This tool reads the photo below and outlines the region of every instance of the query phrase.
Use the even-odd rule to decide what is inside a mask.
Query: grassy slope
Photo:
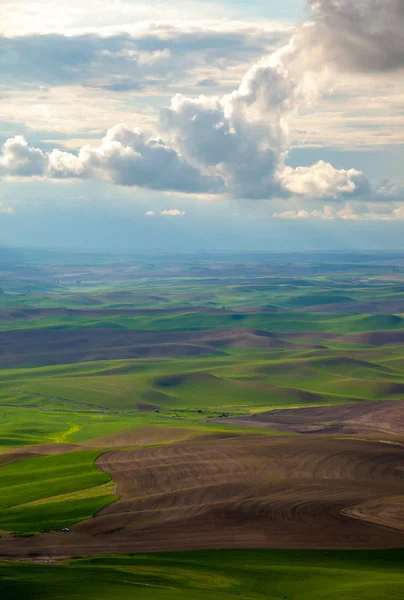
[[[61,565],[16,564],[10,563],[0,565],[0,590],[2,599],[47,600],[131,600],[225,600],[235,599],[264,600],[379,600],[383,598],[398,600],[403,598],[404,574],[402,567],[404,551],[362,552],[324,552],[256,551],[186,552],[168,555],[147,555],[108,557],[74,561]]]
[[[42,530],[52,530],[65,527],[72,523],[88,518],[116,499],[111,490],[102,485],[110,481],[110,475],[102,472],[93,463],[101,451],[92,451],[75,452],[53,456],[46,456],[27,459],[0,468],[0,530],[22,533],[33,533]]]
[[[186,371],[191,365],[178,361],[177,369],[172,365],[173,380],[177,383],[168,386],[163,383],[167,378],[166,373],[158,367],[153,374],[107,375],[84,377],[55,377],[39,376],[18,384],[25,392],[19,395],[12,386],[2,392],[4,400],[8,404],[16,406],[36,405],[40,407],[76,411],[88,409],[94,410],[131,411],[136,410],[137,405],[145,403],[158,406],[165,411],[194,411],[199,410],[219,412],[226,409],[236,413],[281,406],[293,406],[309,404],[328,404],[347,401],[343,394],[335,397],[335,392],[325,393],[309,399],[302,399],[299,390],[288,389],[293,384],[286,379],[279,385],[271,386],[267,376],[256,374],[257,367],[251,363],[248,374],[245,367],[232,376],[211,374],[199,371]],[[70,441],[77,438],[69,428],[60,435]],[[233,377],[240,377],[242,372],[245,381],[239,381]],[[96,423],[87,423],[94,428]]]
[[[206,420],[208,414],[196,415],[196,411],[184,411],[174,415],[171,411],[168,415],[151,413],[145,413],[141,416],[126,413],[119,416],[107,413],[65,412],[61,410],[56,411],[31,408],[0,407],[0,418],[5,427],[0,432],[0,455],[9,453],[18,448],[31,446],[45,443],[80,443],[88,442],[91,447],[91,440],[97,440],[106,436],[137,427],[151,426],[162,426],[176,429],[186,427],[198,435],[203,433],[244,432],[243,428],[227,425],[225,420],[219,425]],[[221,410],[212,411],[212,416],[218,416]],[[271,430],[266,430],[266,434],[272,434]]]
[[[301,332],[329,332],[345,334],[366,332],[380,330],[404,330],[404,321],[399,315],[360,315],[340,314],[336,315],[296,312],[264,313],[243,313],[241,308],[238,314],[212,314],[196,311],[161,315],[153,315],[125,316],[115,315],[104,317],[92,317],[73,315],[63,315],[31,319],[17,320],[10,322],[0,322],[0,331],[24,329],[48,329],[113,328],[165,331],[199,330],[225,328],[257,328],[264,329],[279,333],[284,332],[296,333]]]
[[[64,418],[53,412],[51,420],[55,423],[60,420],[60,432],[55,431],[48,436],[48,441],[78,441],[117,430],[129,416],[108,413],[100,411],[136,411],[138,404],[158,405],[164,411],[193,411],[195,419],[198,408],[206,411],[249,412],[285,406],[299,406],[340,403],[359,400],[393,399],[402,397],[404,386],[404,354],[401,346],[381,348],[357,348],[305,350],[298,347],[292,350],[238,349],[225,355],[178,359],[145,359],[106,361],[37,368],[4,369],[0,386],[0,410],[13,416],[3,420],[3,444],[17,436],[20,444],[35,443],[37,425],[26,426],[22,423],[18,425],[16,412],[8,413],[5,404],[16,407],[36,407],[45,411],[43,422],[45,429],[49,410],[73,411],[66,419],[70,427],[65,426]],[[139,413],[131,416],[127,427],[137,424],[136,418],[142,418]],[[78,426],[76,414],[86,410],[99,414],[83,413]],[[9,420],[14,422],[14,429],[8,431]]]
[[[81,412],[77,409],[65,412],[63,404],[58,410],[54,410],[52,405],[45,410],[41,407],[32,408],[13,406],[0,406],[0,418],[2,425],[0,432],[0,451],[11,450],[18,447],[47,443],[78,443],[85,440],[113,433],[132,426],[143,425],[149,421],[139,417],[128,415],[118,415],[114,414]]]

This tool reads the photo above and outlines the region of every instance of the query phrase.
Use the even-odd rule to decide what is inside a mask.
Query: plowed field
[[[71,556],[108,553],[170,551],[223,548],[363,548],[402,547],[404,542],[404,446],[402,438],[392,436],[381,439],[326,436],[267,437],[254,434],[230,438],[208,437],[159,446],[135,449],[113,450],[102,455],[97,462],[100,469],[111,474],[121,498],[87,521],[72,527],[70,533],[53,533],[26,539],[1,539],[0,552],[1,556]]]

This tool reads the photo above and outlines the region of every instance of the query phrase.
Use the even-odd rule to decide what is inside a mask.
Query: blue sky
[[[95,0],[89,7],[78,0],[60,0],[50,12],[46,0],[7,0],[0,5],[2,59],[0,63],[0,143],[0,244],[143,249],[262,249],[277,250],[402,247],[404,216],[404,43],[402,34],[404,11],[397,0],[365,0],[359,5],[348,0],[318,0],[313,9],[313,0],[251,0],[182,0],[150,1],[116,0],[113,11],[109,0]]]
[[[274,19],[286,19],[295,22],[303,18],[306,8],[304,4],[301,0],[287,0],[285,3],[278,0],[256,0],[248,3],[243,0],[222,0],[217,4],[221,4],[247,18],[251,18],[251,15],[255,15],[259,18]]]

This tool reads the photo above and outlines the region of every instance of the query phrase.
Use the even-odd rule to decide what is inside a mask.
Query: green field
[[[404,319],[399,315],[358,315],[344,314],[332,315],[300,312],[292,313],[287,312],[275,313],[244,313],[241,308],[237,314],[211,314],[195,311],[156,316],[117,316],[93,317],[70,315],[59,315],[55,317],[43,317],[25,320],[16,320],[11,323],[0,323],[0,331],[36,329],[67,329],[102,328],[159,331],[192,331],[228,328],[257,328],[279,333],[325,332],[347,334],[383,330],[389,331],[404,330]]]
[[[111,480],[109,475],[100,471],[93,463],[101,451],[84,451],[58,455],[24,459],[2,467],[0,471],[0,531],[29,534],[68,527],[73,523],[88,518],[116,499],[112,492],[113,484],[107,485]]]
[[[399,600],[403,598],[404,575],[403,570],[404,551],[362,552],[324,552],[252,551],[229,551],[107,557],[73,561],[56,565],[18,564],[0,564],[0,587],[4,600],[22,599],[27,600],[131,600],[135,598],[139,600],[226,600],[234,599],[269,600],[375,600],[385,599]]]
[[[107,413],[67,410],[60,409],[35,407],[21,407],[11,406],[0,406],[0,416],[2,424],[0,435],[0,446],[3,451],[10,451],[16,448],[46,443],[78,443],[90,439],[113,433],[132,426],[144,425],[149,419],[128,415],[119,415]]]
[[[114,360],[35,368],[3,369],[0,393],[1,410],[6,410],[6,406],[20,408],[22,419],[26,414],[25,409],[42,410],[45,428],[49,411],[82,412],[80,431],[71,430],[76,422],[72,414],[67,417],[71,425],[59,433],[48,436],[49,441],[78,441],[120,428],[128,418],[128,426],[145,417],[142,406],[157,406],[164,418],[179,412],[178,417],[203,420],[224,410],[233,414],[247,413],[272,408],[331,404],[367,400],[382,400],[400,399],[404,391],[404,353],[401,346],[339,349],[328,347],[316,350],[305,350],[296,346],[296,350],[269,350],[248,348],[225,352],[220,355],[193,358]],[[34,429],[19,427],[13,429],[23,443],[40,443]],[[3,445],[13,444],[9,429],[9,419],[5,418],[1,436]],[[64,419],[54,413],[52,420]],[[202,416],[196,413],[202,409]],[[13,419],[19,413],[13,412]]]

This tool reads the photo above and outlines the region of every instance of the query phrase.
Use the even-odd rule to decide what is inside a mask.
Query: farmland
[[[111,486],[101,485],[110,482],[108,475],[102,474],[93,464],[99,452],[85,451],[17,460],[2,467],[0,471],[0,531],[12,528],[15,533],[24,534],[53,529],[61,529],[74,522],[93,515],[114,499]]]
[[[325,598],[399,598],[402,576],[399,569],[404,543],[404,480],[402,476],[404,430],[404,256],[397,254],[273,255],[123,256],[37,251],[15,254],[0,250],[0,555],[0,590],[8,597],[85,599],[117,596],[147,598]],[[80,592],[73,585],[78,572],[83,585]],[[327,592],[331,580],[334,596]]]
[[[56,598],[115,600],[118,596],[124,600],[129,600],[135,597],[141,600],[184,600],[191,597],[200,600],[210,599],[225,600],[236,598],[260,600],[330,600],[338,597],[347,600],[376,600],[385,597],[395,600],[402,598],[403,575],[402,571],[403,551],[363,552],[292,552],[251,550],[247,551],[179,553],[171,555],[110,556],[65,562],[53,565],[42,565],[25,563],[17,565],[8,563],[0,566],[0,580],[4,597],[12,599],[16,594],[29,600],[50,600]]]

